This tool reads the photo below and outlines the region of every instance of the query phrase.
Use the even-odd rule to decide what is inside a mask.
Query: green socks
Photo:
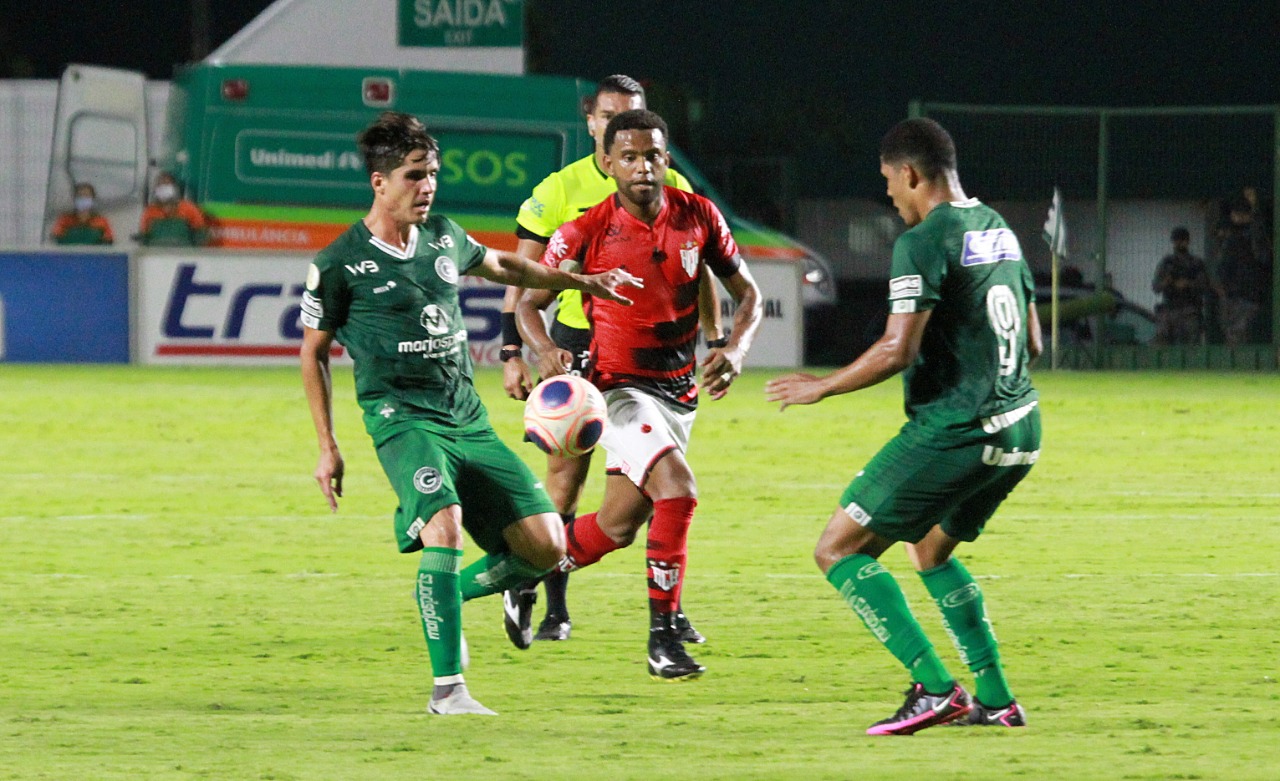
[[[946,694],[955,684],[954,678],[948,673],[922,629],[911,613],[902,590],[885,567],[871,557],[863,554],[854,554],[840,560],[827,571],[827,579],[872,633],[911,673],[913,680],[921,683],[926,691],[932,694]]]
[[[472,563],[461,574],[461,592],[463,602],[521,586],[543,576],[548,570],[536,568],[526,560],[512,553],[489,554]]]
[[[953,558],[942,565],[919,573],[928,591],[941,611],[944,628],[956,647],[961,660],[975,673],[975,696],[985,706],[997,708],[1007,705],[1014,700],[1000,663],[997,641],[986,613],[983,595],[976,581],[959,561]]]
[[[462,551],[448,548],[424,548],[418,571],[415,591],[434,678],[437,684],[457,683],[462,681],[461,644],[461,609],[462,601],[459,586],[459,573]]]

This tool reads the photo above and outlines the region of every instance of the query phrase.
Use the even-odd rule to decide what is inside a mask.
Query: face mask
[[[75,209],[80,212],[89,212],[94,208],[95,201],[93,196],[77,196],[74,200]]]
[[[177,189],[175,185],[166,183],[156,186],[154,192],[157,200],[166,203],[175,201],[177,196]]]

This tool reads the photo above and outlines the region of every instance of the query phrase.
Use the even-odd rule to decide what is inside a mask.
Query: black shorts
[[[558,320],[554,320],[549,335],[557,347],[569,351],[573,355],[568,373],[578,376],[586,376],[590,353],[590,330],[571,327],[564,324]]]

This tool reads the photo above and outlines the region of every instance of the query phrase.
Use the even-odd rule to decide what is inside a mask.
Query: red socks
[[[653,518],[649,526],[646,550],[648,588],[651,607],[661,613],[675,613],[679,607],[687,556],[687,537],[697,503],[694,497],[682,497],[655,501]],[[599,528],[596,512],[580,516],[566,526],[567,553],[557,569],[566,572],[593,564],[620,546]]]
[[[688,531],[698,502],[692,496],[654,501],[654,515],[649,528],[646,551],[648,586],[651,608],[661,613],[673,613],[678,609],[685,571]]]
[[[601,530],[597,522],[597,513],[592,513],[577,517],[565,527],[566,539],[566,555],[557,568],[560,572],[566,572],[593,564],[620,546]]]

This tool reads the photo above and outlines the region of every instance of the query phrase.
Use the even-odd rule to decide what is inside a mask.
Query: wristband
[[[523,346],[523,341],[520,335],[516,322],[515,313],[503,311],[500,318],[501,322],[503,344],[513,346],[518,349]]]
[[[522,347],[505,346],[500,349],[499,356],[500,362],[504,363],[515,358],[522,358]]]
[[[707,348],[722,348],[727,347],[728,342],[728,338],[721,338],[717,339],[707,339],[706,344]]]

